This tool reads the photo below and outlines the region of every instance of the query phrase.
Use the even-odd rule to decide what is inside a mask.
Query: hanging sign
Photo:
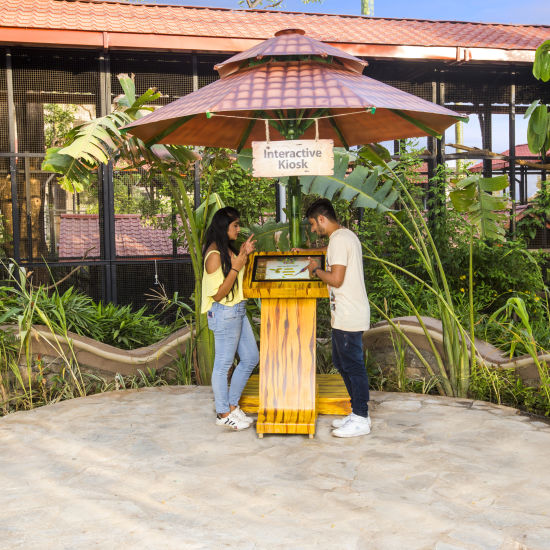
[[[253,161],[252,165],[254,177],[275,177],[309,175],[333,175],[334,167],[333,140],[322,139],[320,140],[297,140],[252,142]]]

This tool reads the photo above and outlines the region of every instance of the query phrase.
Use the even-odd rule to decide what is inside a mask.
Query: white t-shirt
[[[346,228],[340,228],[330,235],[327,253],[327,269],[334,265],[341,265],[346,266],[345,277],[342,285],[337,289],[328,285],[330,298],[331,316],[331,326],[336,329],[353,332],[368,330],[370,323],[370,307],[365,286],[363,267],[362,248],[359,240],[353,232]]]

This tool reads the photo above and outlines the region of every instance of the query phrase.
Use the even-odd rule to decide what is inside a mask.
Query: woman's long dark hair
[[[205,243],[203,249],[203,257],[212,243],[215,243],[220,254],[221,264],[222,270],[225,278],[229,274],[232,265],[231,262],[230,249],[234,254],[238,255],[239,251],[235,248],[234,241],[230,241],[227,234],[229,226],[232,222],[240,218],[239,212],[234,208],[229,206],[220,209],[215,213],[205,235]],[[233,299],[235,289],[239,287],[237,277],[233,286],[228,296],[229,301]]]

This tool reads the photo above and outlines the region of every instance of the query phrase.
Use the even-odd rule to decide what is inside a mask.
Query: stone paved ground
[[[267,436],[260,441],[252,429],[235,434],[214,425],[210,388],[167,387],[105,394],[65,402],[0,419],[0,549],[240,549],[444,550],[481,549],[550,549],[550,425],[518,414],[515,410],[472,401],[373,392],[372,413],[373,431],[368,437],[340,440],[330,436],[330,417],[319,417],[316,438],[311,440],[304,436]]]

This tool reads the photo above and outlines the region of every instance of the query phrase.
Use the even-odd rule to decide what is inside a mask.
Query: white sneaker
[[[332,435],[338,437],[354,437],[359,436],[366,435],[370,433],[370,425],[369,418],[359,416],[352,413],[348,421],[341,427],[332,431]]]
[[[254,423],[254,419],[246,415],[246,414],[238,405],[231,413],[244,422],[246,422],[250,425]]]
[[[333,428],[339,428],[341,427],[350,420],[354,413],[350,413],[350,414],[344,417],[333,420],[332,425]],[[371,423],[370,414],[367,418],[368,420],[369,428],[371,427]]]
[[[237,415],[234,414],[235,410],[228,415],[229,416],[223,417],[216,417],[216,425],[226,427],[233,430],[238,431],[246,429],[250,427],[249,423],[240,419]]]

